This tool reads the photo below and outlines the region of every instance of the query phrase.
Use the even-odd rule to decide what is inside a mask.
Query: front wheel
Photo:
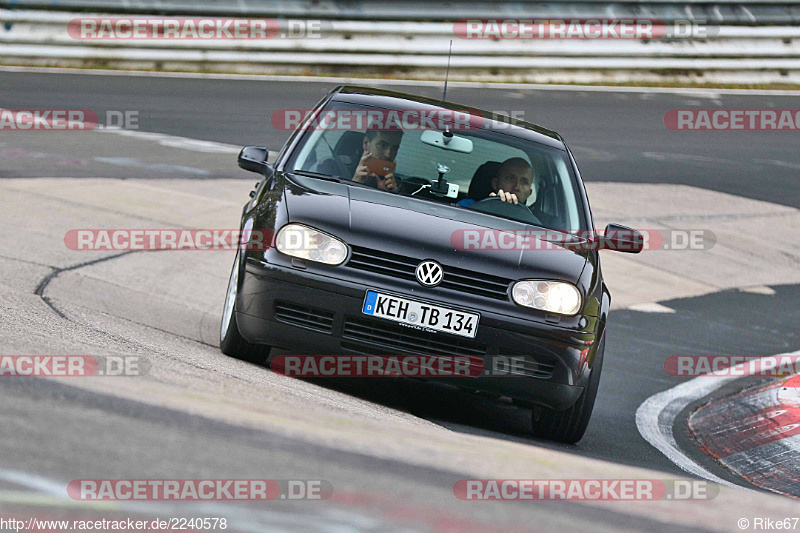
[[[590,420],[598,389],[604,353],[605,334],[603,336],[597,350],[594,364],[589,377],[589,382],[573,406],[562,411],[534,407],[532,414],[532,432],[534,436],[572,444],[577,443],[583,436]]]
[[[240,334],[236,318],[236,301],[238,292],[240,264],[240,252],[237,253],[229,280],[221,321],[220,334],[220,348],[223,354],[255,364],[265,364],[270,350],[270,346],[249,343]]]

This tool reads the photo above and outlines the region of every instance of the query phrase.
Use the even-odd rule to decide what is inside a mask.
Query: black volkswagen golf
[[[464,356],[483,368],[479,375],[435,378],[465,389],[508,398],[532,411],[534,435],[566,442],[578,442],[588,425],[600,379],[610,295],[601,274],[598,250],[608,248],[637,253],[643,246],[642,235],[623,226],[609,225],[603,234],[596,233],[583,183],[571,152],[559,134],[530,123],[470,107],[396,92],[358,87],[337,87],[301,119],[274,161],[262,147],[244,147],[239,156],[240,167],[263,175],[242,213],[241,230],[250,240],[241,244],[231,272],[221,326],[221,350],[229,356],[264,364],[272,346],[300,354]]]

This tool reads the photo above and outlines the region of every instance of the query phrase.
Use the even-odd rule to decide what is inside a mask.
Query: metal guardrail
[[[554,0],[547,2],[532,0],[502,0],[493,2],[472,0],[318,0],[314,1],[258,0],[238,0],[234,2],[222,0],[0,0],[0,8],[15,9],[47,9],[65,11],[97,11],[113,13],[147,13],[183,15],[192,14],[262,17],[289,17],[358,20],[450,21],[461,18],[519,17],[538,18],[615,18],[652,17],[667,21],[687,19],[734,25],[768,24],[785,25],[800,24],[800,4],[795,0],[656,0]]]
[[[450,79],[485,81],[564,82],[592,83],[641,81],[646,82],[800,83],[800,26],[765,27],[719,26],[706,38],[639,40],[476,40],[455,38],[453,23],[329,20],[321,38],[249,40],[100,40],[94,41],[76,40],[67,32],[67,23],[77,17],[97,16],[64,12],[0,10],[0,63],[46,66],[128,68],[214,72],[367,76],[440,79],[444,76],[449,40],[454,39]]]

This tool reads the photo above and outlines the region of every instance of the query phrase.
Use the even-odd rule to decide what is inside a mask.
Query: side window
[[[334,157],[333,153],[333,149],[344,132],[340,131],[326,130],[316,130],[304,147],[297,159],[296,168],[309,171],[325,171],[325,169],[321,169],[321,165],[325,162],[330,160]]]
[[[537,195],[536,202],[540,202],[543,196],[548,190],[552,188],[552,175],[553,177],[552,163],[549,157],[542,153],[538,152],[527,152],[527,158],[530,163],[534,173],[534,185],[538,183]],[[528,205],[534,202],[529,201]]]
[[[320,141],[315,145],[315,170],[327,173],[336,172],[333,168],[322,168],[326,161],[332,160],[334,157],[334,150],[339,140],[345,132],[343,131],[333,131],[329,130],[324,132]]]
[[[567,198],[575,198],[576,195],[567,165],[566,157],[555,157],[553,161],[555,171],[553,193],[554,210],[559,219],[561,228],[569,230],[575,230],[579,229],[579,222],[580,218],[575,201],[568,201]]]

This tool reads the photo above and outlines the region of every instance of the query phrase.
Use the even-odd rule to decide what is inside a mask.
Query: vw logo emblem
[[[415,271],[416,277],[420,284],[431,287],[439,285],[443,278],[443,270],[440,264],[434,261],[428,260],[422,262],[417,266]]]

